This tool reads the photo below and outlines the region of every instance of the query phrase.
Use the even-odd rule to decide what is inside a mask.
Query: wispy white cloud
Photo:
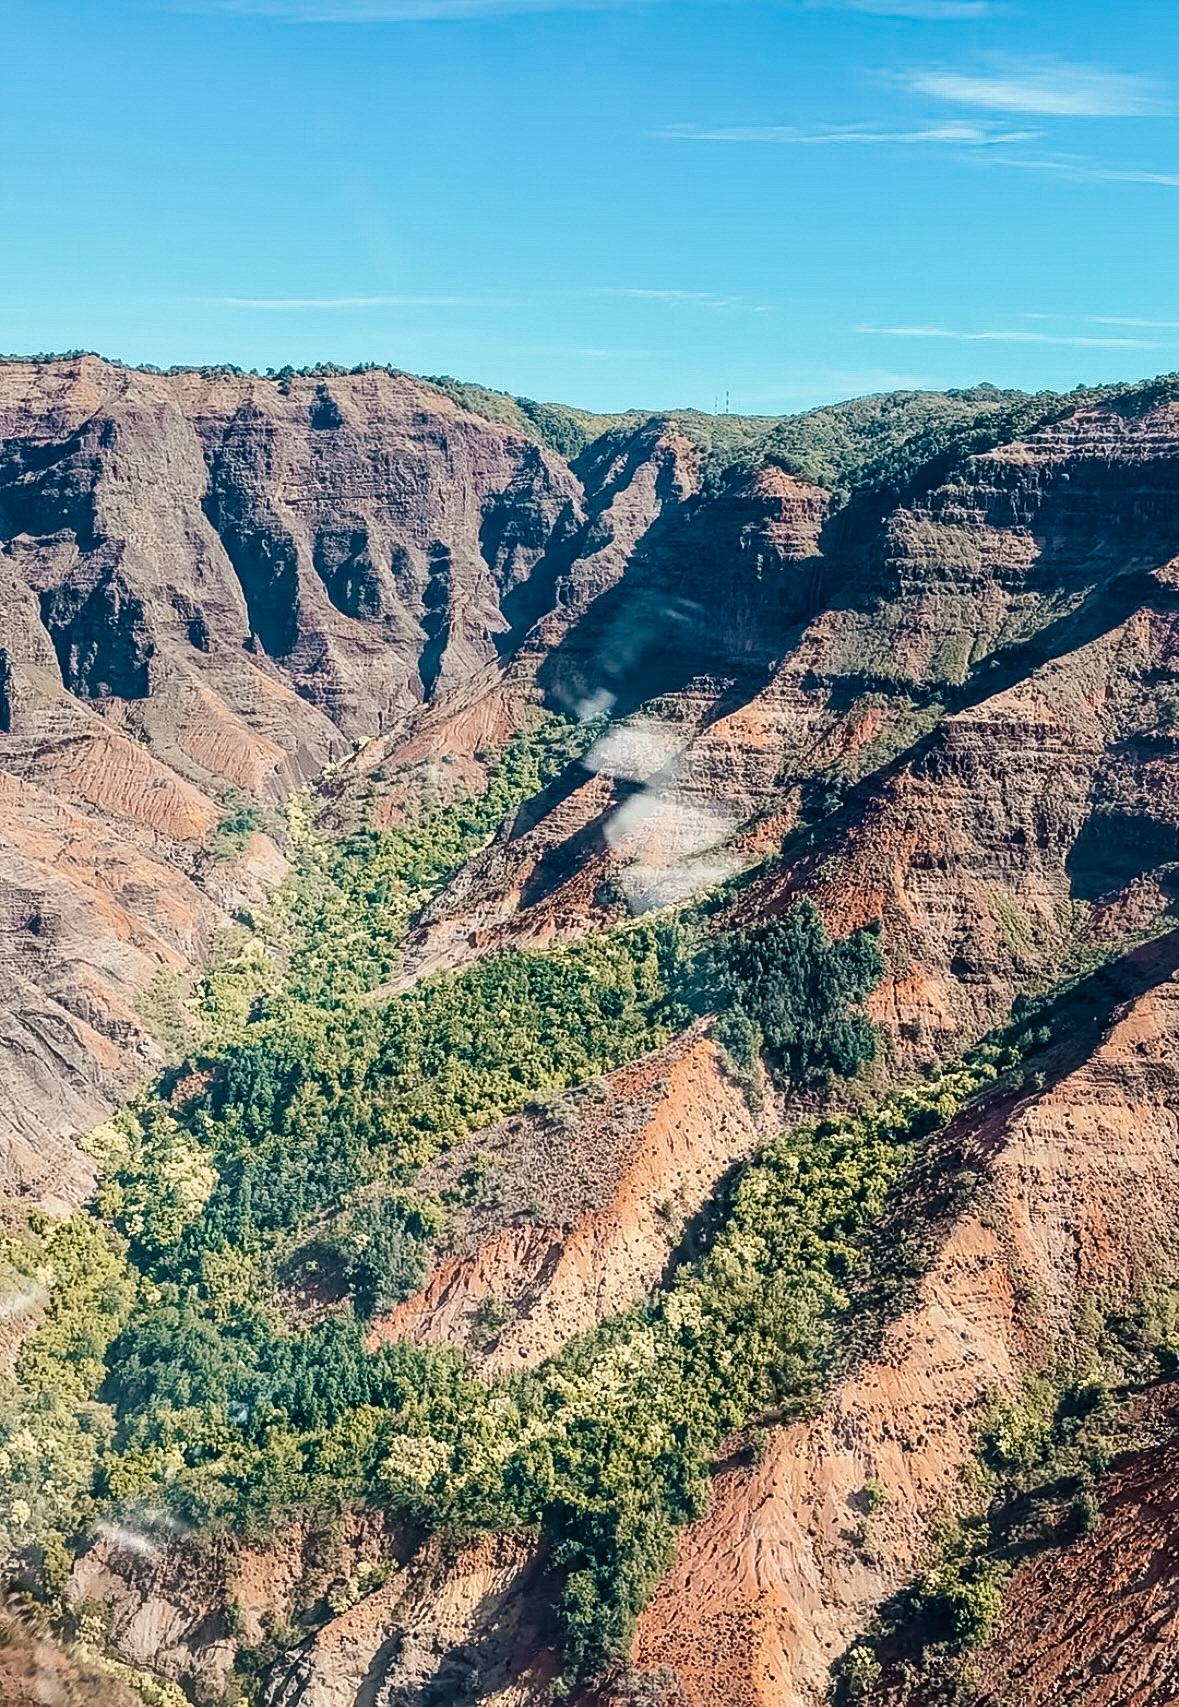
[[[1003,130],[972,123],[945,123],[914,130],[882,130],[859,127],[810,132],[787,126],[748,126],[710,127],[686,125],[663,128],[655,134],[672,139],[744,143],[829,144],[936,144],[978,147],[1025,142],[1038,136],[1040,132]]]
[[[1087,321],[1091,324],[1125,326],[1152,329],[1179,329],[1179,321],[1165,321],[1125,317],[1099,316],[1087,316]]]
[[[675,306],[695,307],[710,311],[763,313],[771,311],[771,305],[751,303],[744,298],[713,293],[686,290],[627,287],[599,287],[588,293],[595,296],[617,297],[663,303]]]
[[[889,327],[860,324],[851,328],[855,333],[906,339],[938,339],[971,342],[999,342],[1062,345],[1101,348],[1133,348],[1156,349],[1176,347],[1172,344],[1133,338],[1113,337],[1068,336],[1037,332],[999,329],[970,332],[934,326],[901,326]]]
[[[1179,330],[1179,320],[1160,320],[1131,317],[1054,312],[1026,311],[1018,315],[1020,319],[1038,321],[1063,321],[1088,325],[1120,326],[1147,329]]]
[[[162,1550],[158,1544],[140,1530],[130,1526],[103,1520],[96,1525],[96,1533],[117,1551],[129,1552],[151,1561],[158,1559]]]
[[[563,10],[599,10],[625,4],[628,0],[153,0],[157,10],[225,16],[260,17],[302,23],[359,24],[475,19],[486,16]]]
[[[688,304],[716,308],[729,308],[743,305],[737,298],[687,290],[626,287],[600,287],[593,294],[659,301],[678,304]]]
[[[1021,169],[1048,172],[1075,182],[1111,182],[1134,183],[1166,187],[1179,187],[1179,174],[1163,173],[1134,169],[1118,169],[1087,165],[1079,162],[1044,159],[1025,159],[1003,157],[1001,164]]]
[[[1115,71],[1099,66],[1043,60],[990,71],[930,69],[909,73],[902,79],[912,91],[961,105],[1057,117],[1085,116],[1090,117],[1144,116],[1168,110],[1156,83],[1138,75]]]
[[[877,15],[933,21],[953,21],[979,18],[993,15],[1001,9],[993,0],[842,0],[848,9]],[[840,0],[817,0],[818,4],[839,4]]]
[[[401,308],[514,308],[529,306],[523,302],[481,297],[405,296],[346,296],[326,298],[240,298],[236,297],[198,298],[190,299],[205,305],[240,309],[284,311]]]

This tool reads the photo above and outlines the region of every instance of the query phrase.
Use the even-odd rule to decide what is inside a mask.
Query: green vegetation
[[[189,1522],[253,1530],[300,1506],[330,1510],[366,1499],[403,1506],[431,1526],[543,1526],[564,1585],[561,1602],[567,1660],[575,1674],[589,1675],[625,1650],[637,1614],[667,1561],[675,1527],[703,1508],[709,1462],[721,1438],[737,1428],[794,1414],[815,1402],[842,1332],[850,1281],[864,1261],[864,1237],[917,1138],[946,1119],[994,1070],[980,1065],[909,1093],[857,1118],[809,1123],[764,1148],[735,1184],[709,1251],[680,1269],[668,1291],[570,1346],[538,1372],[487,1388],[469,1377],[457,1353],[397,1346],[366,1354],[350,1312],[298,1333],[233,1290],[233,1268],[226,1262],[210,1294],[122,1266],[112,1253],[115,1337],[98,1388],[93,1474],[70,1477],[65,1485],[124,1515],[159,1505]],[[35,1383],[48,1379],[40,1334],[29,1342],[27,1371]],[[82,1221],[86,1237],[104,1244],[101,1229]],[[73,1270],[63,1283],[68,1296],[78,1284]]]
[[[164,966],[157,971],[149,983],[139,994],[136,1001],[136,1011],[163,1050],[168,1060],[174,1064],[180,1060],[193,1041],[193,1028],[186,1017],[184,1006],[186,982],[174,968]]]
[[[980,1081],[963,1073],[917,1094],[900,1096],[860,1118],[807,1123],[763,1148],[737,1182],[714,1244],[703,1258],[680,1269],[670,1290],[649,1307],[603,1329],[584,1346],[572,1346],[536,1378],[550,1382],[570,1368],[578,1370],[591,1403],[581,1424],[591,1456],[581,1471],[591,1479],[580,1500],[550,1507],[545,1520],[560,1560],[571,1571],[563,1601],[567,1650],[576,1670],[587,1675],[626,1649],[637,1613],[669,1560],[675,1526],[701,1509],[708,1465],[723,1437],[739,1428],[795,1416],[815,1404],[844,1326],[849,1282],[864,1261],[864,1233],[878,1214],[917,1137],[949,1115]]]
[[[485,839],[506,810],[558,772],[585,735],[553,720],[498,756],[487,798],[424,809],[416,823],[331,846],[314,833],[306,800],[291,811],[296,871],[254,933],[227,942],[188,1011],[206,1039],[158,1088],[90,1137],[103,1171],[98,1210],[4,1247],[12,1278],[46,1313],[0,1403],[7,1494],[5,1543],[37,1595],[56,1604],[75,1541],[101,1513],[141,1527],[161,1520],[246,1534],[270,1531],[295,1509],[330,1514],[365,1501],[404,1511],[427,1529],[540,1528],[556,1582],[568,1672],[585,1679],[625,1653],[637,1615],[669,1559],[676,1527],[703,1509],[710,1461],[725,1436],[806,1411],[857,1335],[875,1222],[914,1147],[1020,1053],[1004,1043],[952,1073],[855,1116],[808,1122],[763,1147],[715,1206],[703,1247],[653,1298],[570,1345],[539,1370],[488,1386],[474,1378],[465,1353],[397,1344],[366,1350],[369,1320],[418,1286],[446,1205],[413,1189],[417,1170],[444,1147],[534,1100],[549,1103],[665,1040],[693,1013],[715,1013],[727,1047],[785,1080],[853,1073],[874,1051],[872,1030],[855,1011],[884,966],[873,930],[833,943],[808,904],[754,932],[703,934],[702,918],[658,913],[557,951],[505,954],[386,995],[410,916]],[[319,1289],[313,1320],[299,1321],[289,1299]],[[488,1343],[505,1323],[491,1306],[475,1332]]]
[[[0,1291],[8,1317],[27,1311],[41,1316],[41,1326],[21,1346],[14,1381],[0,1376],[0,1559],[18,1559],[48,1594],[59,1593],[71,1559],[64,1540],[85,1527],[101,1509],[94,1497],[101,1459],[112,1439],[114,1415],[99,1397],[109,1345],[133,1306],[136,1282],[117,1243],[100,1224],[81,1215],[56,1225],[34,1215],[29,1237],[0,1239]]]
[[[756,935],[715,936],[700,948],[689,920],[658,914],[554,952],[505,954],[381,1000],[372,994],[396,969],[398,940],[412,912],[486,836],[504,810],[568,760],[573,731],[553,724],[514,745],[496,764],[489,799],[425,811],[418,823],[330,848],[313,833],[305,806],[292,812],[297,871],[257,932],[226,947],[190,1009],[209,1040],[159,1087],[90,1137],[103,1171],[98,1220],[80,1217],[10,1252],[48,1297],[46,1324],[28,1340],[1,1418],[11,1485],[8,1542],[40,1594],[52,1602],[69,1567],[69,1542],[102,1510],[136,1523],[150,1510],[202,1527],[267,1530],[296,1508],[332,1511],[369,1499],[404,1508],[430,1527],[541,1526],[559,1582],[567,1663],[585,1677],[625,1650],[635,1618],[666,1562],[676,1526],[703,1508],[710,1456],[727,1431],[809,1405],[820,1389],[859,1245],[913,1138],[946,1102],[945,1085],[855,1121],[807,1126],[763,1150],[732,1189],[710,1248],[654,1300],[574,1344],[539,1372],[486,1388],[456,1352],[396,1345],[366,1351],[367,1320],[417,1287],[445,1206],[413,1190],[413,1174],[442,1147],[538,1097],[547,1101],[662,1042],[697,1009],[739,1004],[779,1074],[853,1069],[870,1034],[846,1012],[880,972],[874,938],[832,944],[808,907]],[[283,1287],[319,1285],[326,1307],[309,1327],[284,1315]],[[491,1310],[477,1331],[492,1339],[503,1323]],[[819,1038],[824,1003],[834,1043]]]
[[[1009,440],[1076,409],[1079,397],[1046,393],[1035,395],[983,385],[968,389],[944,392],[897,392],[862,398],[820,409],[776,423],[760,447],[766,458],[834,489],[846,491],[861,488],[902,490],[916,470],[940,456],[969,454]]]
[[[779,1080],[806,1083],[824,1075],[851,1076],[875,1055],[876,1037],[869,1020],[851,1010],[876,986],[885,971],[878,930],[860,932],[841,942],[832,943],[813,904],[804,900],[785,915],[754,931],[722,935],[702,953],[699,964],[699,987],[704,1005],[721,1015],[715,1028],[718,1039],[740,1065],[747,1065],[763,1053]]]
[[[571,1091],[665,1040],[695,1012],[717,1015],[717,1033],[752,1074],[760,1057],[781,1081],[854,1073],[874,1052],[872,1027],[854,1011],[884,969],[875,931],[833,943],[807,903],[756,931],[703,934],[703,917],[658,913],[558,951],[505,954],[383,998],[410,916],[483,841],[506,810],[558,772],[588,735],[552,720],[498,756],[486,798],[424,809],[416,823],[331,846],[314,832],[306,801],[291,810],[296,870],[257,929],[225,943],[187,1011],[206,1039],[158,1088],[90,1137],[103,1171],[98,1220],[80,1217],[11,1251],[49,1301],[0,1414],[12,1485],[7,1542],[42,1599],[59,1595],[73,1540],[100,1511],[142,1526],[151,1511],[202,1529],[267,1532],[298,1508],[331,1513],[368,1500],[403,1510],[429,1529],[540,1528],[556,1583],[568,1671],[583,1680],[626,1652],[636,1618],[669,1558],[676,1527],[703,1509],[710,1461],[723,1437],[745,1427],[756,1442],[768,1424],[812,1407],[853,1330],[852,1294],[871,1261],[869,1232],[915,1144],[998,1070],[986,1059],[856,1116],[806,1123],[761,1149],[716,1205],[702,1249],[655,1297],[568,1346],[540,1370],[487,1386],[473,1378],[465,1353],[397,1344],[366,1350],[369,1320],[417,1288],[446,1205],[413,1189],[416,1171],[442,1148],[534,1100],[559,1108]],[[477,1343],[491,1344],[508,1314],[492,1303],[474,1330]],[[314,1321],[300,1324],[286,1299],[319,1289]]]
[[[444,1219],[441,1207],[429,1199],[388,1190],[365,1199],[337,1220],[326,1254],[332,1258],[359,1314],[366,1319],[381,1314],[411,1296],[420,1287],[428,1268],[427,1246],[430,1239],[440,1228]]]
[[[601,723],[574,724],[562,717],[547,714],[537,726],[514,737],[500,752],[488,756],[490,775],[483,794],[438,806],[425,799],[413,821],[393,829],[361,831],[337,843],[313,830],[307,797],[297,797],[288,806],[289,827],[296,847],[296,870],[279,890],[266,917],[258,921],[259,934],[282,973],[281,984],[267,998],[267,1013],[338,1009],[352,1005],[397,974],[401,943],[410,919],[488,840],[510,810],[542,789],[589,747],[600,732]],[[207,994],[208,1022],[212,1023],[221,1001],[216,987]],[[255,945],[245,943],[239,973],[248,976]],[[233,978],[236,969],[222,964],[217,973]],[[240,1004],[227,990],[225,1001],[229,1010]]]
[[[252,802],[242,801],[233,805],[223,816],[209,838],[208,847],[216,858],[228,860],[239,856],[244,853],[254,833],[263,827],[265,816],[261,807]]]
[[[777,418],[711,414],[689,409],[650,413],[634,410],[611,416],[596,415],[560,404],[541,404],[442,375],[418,380],[473,413],[504,424],[571,459],[592,446],[596,457],[619,448],[638,431],[658,426],[688,436],[706,453],[705,488],[715,487],[730,467],[745,472],[767,460],[820,484],[845,493],[861,487],[901,491],[918,469],[942,457],[954,462],[1068,415],[1082,403],[1128,394],[1140,388],[1112,386],[1064,395],[1047,392],[1037,395],[985,385],[944,392],[901,391],[848,400],[796,415]]]
[[[160,1200],[178,1152],[195,1143],[217,1174],[187,1242],[155,1238],[127,1220],[116,1196],[103,1200],[116,1225],[132,1239],[137,1261],[195,1274],[193,1241],[259,1253],[272,1241],[286,1239],[347,1194],[377,1179],[406,1180],[441,1148],[545,1094],[605,1072],[670,1036],[666,965],[677,950],[675,931],[664,924],[641,923],[551,954],[509,954],[479,963],[461,974],[442,974],[384,1005],[355,1003],[328,1009],[294,1001],[287,991],[268,999],[245,1037],[222,1050],[207,1090],[186,1114],[183,1128],[152,1103],[124,1118],[132,1148],[128,1162],[108,1175],[115,1194],[133,1190]]]
[[[457,381],[448,375],[419,377],[416,383],[445,396],[468,412],[505,425],[571,460],[604,432],[629,425],[632,431],[648,418],[638,410],[619,415],[599,415],[558,403],[539,403],[527,398],[512,396],[475,383]]]

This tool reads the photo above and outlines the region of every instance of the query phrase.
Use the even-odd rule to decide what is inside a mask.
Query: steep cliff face
[[[390,1707],[430,1702],[453,1707],[526,1707],[533,1701],[551,1699],[558,1671],[550,1648],[552,1615],[535,1546],[528,1538],[500,1534],[463,1546],[432,1546],[405,1572],[317,1633],[303,1651],[278,1668],[266,1694],[266,1707],[330,1707],[359,1700],[376,1688]]]
[[[418,1537],[381,1513],[367,1512],[332,1527],[307,1516],[295,1520],[272,1540],[242,1544],[229,1536],[205,1546],[179,1541],[166,1525],[153,1531],[150,1520],[133,1528],[106,1524],[74,1572],[69,1591],[74,1604],[106,1607],[109,1645],[125,1664],[179,1684],[198,1700],[215,1700],[231,1688],[237,1650],[263,1642],[268,1627],[285,1627],[292,1600],[317,1602],[327,1611],[326,1595],[368,1586],[370,1593],[387,1575],[398,1597],[404,1585],[398,1574],[414,1553]]]
[[[158,375],[87,358],[0,366],[0,767],[114,830],[140,860],[139,891],[177,889],[197,924],[163,946],[107,914],[74,919],[76,984],[22,949],[20,1015],[6,1018],[15,1100],[33,1124],[62,1135],[101,1116],[158,1054],[134,1011],[134,996],[163,964],[184,970],[199,962],[227,909],[257,903],[280,870],[273,849],[258,849],[253,868],[230,874],[202,853],[230,798],[278,802],[363,737],[400,727],[416,706],[469,686],[547,612],[556,636],[589,599],[621,578],[636,543],[662,509],[693,489],[695,450],[652,428],[586,465],[583,481],[559,458],[511,430],[467,414],[440,394],[387,371],[275,382],[230,373]],[[5,910],[17,943],[30,915],[70,918],[71,908],[14,866]],[[476,747],[510,735],[518,719],[476,715],[465,736]],[[5,809],[17,841],[36,833],[28,795],[13,791]],[[24,1125],[9,1118],[7,1139],[24,1141]],[[87,863],[81,841],[72,837],[77,870]],[[479,782],[478,767],[458,774],[465,787]]]
[[[0,377],[0,484],[5,558],[19,616],[7,648],[9,669],[54,663],[66,690],[205,773],[260,792],[280,793],[344,750],[341,738],[377,733],[441,686],[464,682],[476,666],[497,657],[496,639],[510,627],[499,606],[581,522],[581,487],[558,459],[387,372],[276,384],[244,376],[147,375],[83,357],[77,363],[6,364]],[[217,714],[277,748],[263,777],[247,779],[231,756],[217,752]]]
[[[880,1353],[834,1392],[820,1419],[774,1433],[762,1465],[722,1472],[709,1516],[683,1533],[674,1566],[643,1617],[635,1651],[640,1668],[674,1667],[687,1707],[719,1701],[774,1707],[823,1702],[833,1685],[834,1668],[883,1602],[914,1578],[935,1517],[960,1504],[960,1472],[971,1456],[980,1415],[994,1392],[1015,1393],[1025,1372],[1048,1364],[1069,1341],[1079,1304],[1095,1295],[1128,1298],[1172,1258],[1179,1185],[1179,989],[1173,981],[1179,945],[1173,933],[1111,970],[1105,1000],[1149,986],[1114,1009],[1108,1033],[1090,1058],[1016,1105],[962,1120],[945,1135],[961,1165],[986,1175],[984,1201],[946,1231],[916,1307],[887,1328]],[[864,1488],[879,1481],[888,1500],[873,1520],[871,1547],[856,1539]]]
[[[568,470],[538,447],[472,419],[440,399],[428,399],[407,380],[376,372],[343,380],[296,382],[284,394],[271,385],[216,382],[180,388],[209,470],[205,508],[241,584],[254,635],[267,655],[280,660],[301,696],[321,708],[349,735],[377,734],[437,690],[464,683],[476,667],[497,657],[497,640],[510,629],[500,605],[527,583],[549,553],[558,552],[580,520],[580,489]]]
[[[1124,1456],[1100,1487],[1100,1522],[1095,1533],[1021,1566],[1004,1589],[1005,1609],[995,1633],[975,1662],[966,1692],[982,1707],[995,1707],[1014,1696],[1031,1707],[1059,1703],[1064,1707],[1163,1707],[1176,1697],[1176,1621],[1179,1599],[1176,1563],[1176,1395],[1170,1383],[1156,1395],[1147,1418],[1158,1439]]]

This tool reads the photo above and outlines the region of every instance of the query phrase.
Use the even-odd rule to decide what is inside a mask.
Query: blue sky
[[[6,241],[0,276],[0,350],[90,348],[137,363],[234,362],[247,367],[374,360],[597,408],[691,406],[773,414],[871,390],[993,381],[1036,389],[1179,370],[1179,8],[1170,0],[717,0],[710,5],[542,0],[0,0],[0,210]]]

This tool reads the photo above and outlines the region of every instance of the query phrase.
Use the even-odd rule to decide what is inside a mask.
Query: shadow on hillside
[[[958,1217],[968,1208],[1004,1145],[1013,1119],[1086,1064],[1129,1004],[1179,972],[1179,927],[1160,937],[1134,947],[1066,985],[1038,998],[1017,997],[1010,1022],[991,1036],[992,1040],[1019,1040],[1022,1059],[939,1130],[919,1144],[913,1163],[891,1194],[867,1242],[865,1267],[853,1286],[836,1356],[837,1377],[879,1354],[887,1326],[918,1302],[921,1278],[935,1262]]]
[[[949,715],[971,710],[1030,675],[1034,670],[1115,630],[1141,609],[1172,610],[1179,608],[1179,596],[1145,573],[1135,573],[1095,592],[1073,612],[1050,625],[1032,642],[1000,652],[960,687],[929,694],[924,704],[940,703]],[[783,842],[780,859],[800,863],[831,852],[846,833],[904,772],[937,775],[948,734],[942,719],[933,728],[876,768],[847,784],[825,772],[803,780],[804,820]],[[1142,824],[1130,836],[1125,823],[1094,815],[1087,819],[1065,863],[1079,899],[1093,899],[1115,891],[1160,866],[1172,865],[1179,850],[1172,827],[1159,824],[1157,834]],[[834,709],[847,709],[864,693],[884,688],[912,697],[911,688],[866,677],[842,678],[831,698]],[[816,691],[823,684],[812,676],[802,684]],[[746,884],[757,883],[764,873],[750,872]],[[781,899],[788,904],[794,888]],[[1111,832],[1120,845],[1111,847]],[[1102,872],[1110,879],[1101,888]]]

